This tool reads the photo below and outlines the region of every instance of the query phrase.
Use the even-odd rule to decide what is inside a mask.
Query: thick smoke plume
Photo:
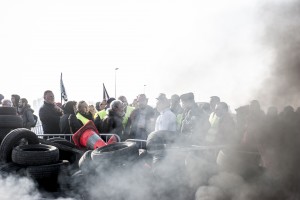
[[[300,29],[300,1],[281,1],[280,3],[273,1],[264,6],[262,12],[262,19],[265,26],[265,32],[263,40],[267,47],[270,48],[273,59],[271,66],[270,65],[271,71],[270,77],[267,78],[264,83],[259,96],[262,101],[268,105],[273,105],[282,107],[286,105],[299,106],[300,90],[300,39],[299,35]]]

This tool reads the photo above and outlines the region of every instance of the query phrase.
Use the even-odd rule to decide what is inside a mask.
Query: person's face
[[[139,108],[145,108],[147,104],[148,100],[147,99],[143,97],[139,97],[137,100],[137,104]]]
[[[74,113],[78,112],[77,111],[77,107],[76,103],[73,107]]]
[[[94,106],[92,105],[87,106],[89,107],[89,111],[92,113],[95,113],[96,111]]]
[[[162,106],[163,104],[161,100],[157,100],[156,104],[156,108],[159,112],[162,111]]]
[[[11,98],[11,101],[14,105],[15,101],[15,97],[13,95]]]
[[[23,105],[22,101],[19,101],[18,107],[21,108],[23,108],[24,105]]]
[[[125,108],[124,104],[122,104],[118,107],[118,111],[117,112],[119,116],[123,117],[125,115],[124,108]]]
[[[54,100],[55,102],[54,94],[51,92],[49,92],[45,94],[44,99],[47,103],[54,104],[55,103]]]
[[[104,101],[100,103],[100,110],[106,109],[105,108],[107,104],[106,101]]]
[[[184,109],[189,109],[191,107],[191,103],[187,100],[182,100],[184,101],[181,100],[183,110]]]
[[[211,98],[210,101],[210,106],[212,110],[216,110],[215,109],[217,102],[215,99]]]
[[[178,103],[179,105],[179,101],[177,99],[173,98],[172,97],[170,104],[171,108],[175,107]]]
[[[81,113],[87,114],[89,111],[88,104],[85,102],[81,104],[79,111]]]
[[[218,117],[222,117],[225,113],[225,110],[221,107],[223,106],[217,105],[216,104],[215,111],[215,112]]]
[[[124,103],[124,108],[128,106],[128,102],[126,98],[127,97],[123,97],[118,100],[122,101],[123,105]]]

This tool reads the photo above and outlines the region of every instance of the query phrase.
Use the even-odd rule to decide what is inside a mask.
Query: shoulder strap
[[[70,114],[68,118],[68,122],[71,134],[74,134],[73,131],[71,124],[71,120],[72,114]]]

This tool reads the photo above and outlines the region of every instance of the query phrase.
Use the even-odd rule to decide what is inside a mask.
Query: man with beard
[[[128,120],[126,127],[126,132],[129,132],[129,137],[135,139],[141,139],[146,140],[148,136],[148,134],[154,130],[154,109],[150,106],[146,104],[148,104],[148,100],[145,94],[139,94],[137,98],[137,107],[131,114]]]
[[[21,98],[19,102],[19,105],[18,112],[21,116],[23,121],[23,128],[31,129],[36,123],[33,113],[34,112],[33,108],[32,110],[26,98]]]

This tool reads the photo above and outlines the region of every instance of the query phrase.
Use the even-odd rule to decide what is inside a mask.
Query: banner
[[[62,72],[61,74],[60,84],[61,94],[61,102],[62,104],[62,99],[64,99],[64,101],[68,101],[67,93],[66,92],[63,81],[62,76]]]

